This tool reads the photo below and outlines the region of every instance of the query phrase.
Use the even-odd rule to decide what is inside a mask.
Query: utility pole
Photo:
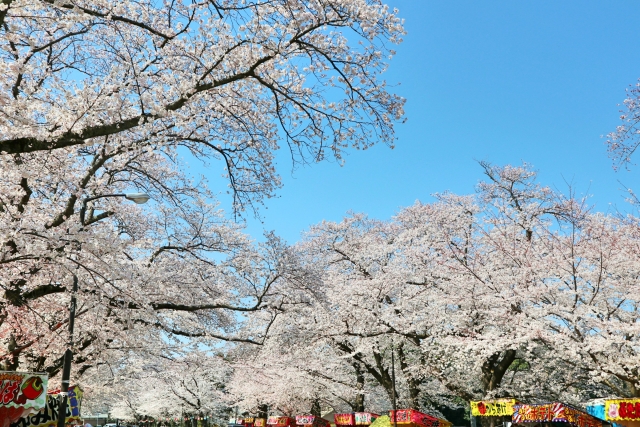
[[[68,341],[67,348],[64,355],[64,361],[61,385],[60,400],[57,427],[64,427],[65,423],[67,406],[68,406],[68,395],[70,375],[71,363],[73,357],[73,353],[71,349],[73,346],[73,340],[76,304],[76,296],[78,288],[78,277],[74,272],[73,277],[73,287],[70,305],[68,332]]]
[[[395,351],[393,341],[391,347],[392,352],[391,356],[392,362],[392,389],[393,403],[392,401],[393,407],[393,421],[394,427],[397,427],[397,413],[396,390],[395,367],[395,357],[394,355]]]

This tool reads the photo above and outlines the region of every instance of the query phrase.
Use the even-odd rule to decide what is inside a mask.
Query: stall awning
[[[394,411],[389,412],[390,419],[392,424],[395,422],[403,427],[450,427],[453,425],[446,420],[435,417],[418,411],[414,409],[401,409],[396,412],[396,417],[394,418]]]
[[[291,418],[292,417],[278,416],[271,416],[267,418],[267,425],[272,426],[284,427],[287,426],[294,426],[295,424],[295,419]]]
[[[330,422],[320,417],[317,417],[313,415],[298,415],[295,417],[297,426],[302,426],[325,427],[330,427]]]
[[[379,416],[379,414],[367,412],[357,412],[353,413],[344,413],[334,414],[334,421],[337,426],[368,426],[372,424]]]
[[[337,413],[335,414],[334,415],[334,423],[338,426],[355,426],[355,414],[353,413]]]
[[[602,427],[603,423],[602,421],[581,410],[560,402],[551,402],[553,403],[535,404],[519,404],[514,406],[515,410],[512,419],[513,423],[548,422],[565,422],[573,425],[577,427]]]

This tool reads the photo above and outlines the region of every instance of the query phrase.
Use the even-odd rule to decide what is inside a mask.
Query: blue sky
[[[394,151],[382,145],[363,152],[351,151],[343,168],[335,163],[324,163],[298,169],[291,175],[287,156],[280,156],[279,166],[285,186],[261,209],[262,221],[248,218],[248,232],[259,239],[263,229],[272,230],[292,243],[298,240],[302,231],[324,219],[338,221],[350,210],[383,219],[418,199],[428,202],[434,192],[471,193],[482,174],[476,160],[486,160],[499,165],[529,162],[538,170],[540,182],[565,190],[567,181],[572,183],[579,194],[589,194],[597,210],[626,209],[621,184],[640,190],[640,166],[614,173],[602,137],[619,125],[619,105],[625,97],[625,89],[640,77],[640,58],[638,54],[640,1],[518,1],[390,0],[388,4],[399,9],[408,33],[397,51],[386,77],[388,83],[400,83],[395,92],[407,98],[406,111],[407,122],[397,126],[397,143]],[[211,169],[207,175],[219,175],[219,171]],[[223,209],[231,206],[223,197]]]

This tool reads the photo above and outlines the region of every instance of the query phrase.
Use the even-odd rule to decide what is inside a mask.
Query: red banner
[[[423,427],[448,427],[452,425],[450,422],[418,411],[413,409],[404,409],[396,411],[390,411],[389,414],[392,426],[394,422],[394,415],[396,417],[395,422],[398,424],[411,424]]]
[[[355,424],[355,414],[353,413],[341,413],[339,414],[334,414],[334,421],[336,425],[345,426],[354,426]]]

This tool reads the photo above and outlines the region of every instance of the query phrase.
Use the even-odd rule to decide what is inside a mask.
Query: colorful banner
[[[48,379],[48,375],[40,373],[29,373],[0,371],[0,407],[9,408],[22,408],[36,412],[42,409],[46,406],[46,394]]]
[[[633,398],[629,399],[625,399],[605,400],[605,419],[609,421],[640,421],[640,398]]]
[[[58,419],[60,398],[58,396],[58,390],[47,395],[47,402],[46,407],[36,413],[22,418],[11,424],[11,427],[47,427],[56,426]],[[82,391],[77,385],[69,389],[65,421],[66,424],[82,424],[80,413],[80,405],[82,397]]]
[[[354,426],[355,424],[355,414],[353,413],[341,413],[339,414],[334,414],[334,421],[336,425],[347,426]]]
[[[256,418],[254,424],[255,427],[265,427],[266,425],[266,419],[262,418]]]
[[[294,418],[296,419],[296,424],[299,425],[312,425],[316,417],[313,415],[298,415]]]
[[[449,427],[453,424],[447,421],[418,411],[413,409],[401,409],[403,410],[393,411],[393,410],[389,412],[390,419],[392,424],[395,422],[398,424],[412,424],[424,427]],[[394,411],[396,419],[394,419]]]
[[[512,416],[514,412],[514,405],[518,402],[514,399],[493,399],[495,400],[473,401],[470,402],[472,415],[475,416]]]
[[[291,418],[292,417],[276,416],[270,416],[267,420],[267,425],[275,425],[281,427],[287,426],[291,426],[295,425],[295,419]]]
[[[515,423],[538,422],[565,422],[570,423],[578,427],[602,427],[602,421],[586,413],[559,402],[555,402],[546,404],[528,405],[524,404],[516,405],[512,420]]]
[[[47,374],[6,371],[0,371],[0,427],[7,427],[10,423],[28,415],[37,412],[45,407],[47,402],[46,393],[48,378]]]
[[[367,426],[373,423],[379,416],[379,414],[372,413],[366,412],[356,412],[355,415],[355,424],[358,426],[363,425]]]
[[[330,427],[330,422],[322,418],[311,415],[297,415],[295,418],[297,425],[312,425],[315,427]]]

